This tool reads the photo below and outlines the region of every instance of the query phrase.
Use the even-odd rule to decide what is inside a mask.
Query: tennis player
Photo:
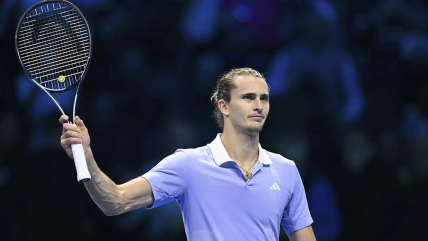
[[[209,145],[193,149],[180,149],[164,159],[150,171],[143,175],[120,185],[115,183],[98,168],[92,153],[88,131],[81,119],[76,116],[77,127],[67,123],[68,117],[64,115],[59,119],[63,126],[63,134],[61,138],[61,144],[68,156],[73,157],[70,145],[74,143],[82,143],[92,179],[84,184],[94,201],[107,216],[116,215],[141,207],[151,209],[175,200],[181,208],[187,238],[192,241],[209,240],[259,240],[267,241],[279,239],[280,223],[291,241],[314,241],[315,237],[311,225],[313,221],[309,211],[304,188],[299,174],[294,162],[262,148],[259,142],[259,135],[269,113],[269,88],[263,76],[258,72],[249,68],[233,69],[219,79],[214,93],[211,99],[215,104],[215,112],[216,120],[223,130]]]

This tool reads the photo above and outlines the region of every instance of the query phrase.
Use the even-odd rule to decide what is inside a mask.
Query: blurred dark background
[[[337,240],[428,240],[427,216],[428,190],[428,46],[428,1],[418,0],[353,1],[331,0],[173,0],[146,1],[127,0],[74,0],[74,4],[82,10],[92,30],[94,49],[92,62],[78,98],[77,113],[85,122],[90,132],[93,152],[100,168],[117,183],[122,183],[143,174],[176,149],[202,146],[212,141],[219,130],[211,117],[212,109],[209,98],[219,76],[234,67],[251,67],[263,73],[271,87],[271,112],[260,138],[263,147],[295,161],[303,178],[314,223],[313,227],[318,241]],[[49,97],[28,80],[20,67],[14,47],[14,35],[19,18],[36,0],[2,0],[0,4],[0,204],[0,240],[7,240],[153,240],[186,240],[182,219],[178,205],[174,202],[151,211],[140,209],[115,217],[107,217],[97,208],[82,185],[77,183],[74,164],[60,147],[61,126],[58,122],[60,113]],[[70,116],[74,92],[56,96]],[[280,240],[287,240],[286,234],[281,233]]]

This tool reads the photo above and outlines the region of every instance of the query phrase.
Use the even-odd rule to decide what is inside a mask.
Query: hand
[[[76,126],[68,123],[69,116],[62,115],[59,120],[60,123],[63,124],[63,127],[61,139],[61,145],[64,149],[69,157],[73,159],[73,155],[71,147],[71,144],[77,144],[82,143],[85,153],[90,149],[90,139],[88,131],[83,122],[77,115],[75,119]]]

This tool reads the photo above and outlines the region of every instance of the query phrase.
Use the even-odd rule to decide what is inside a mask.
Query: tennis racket
[[[75,126],[75,112],[76,104],[79,88],[83,81],[88,69],[91,57],[92,49],[92,44],[91,33],[87,22],[80,10],[74,5],[67,1],[59,0],[46,0],[37,3],[30,7],[22,16],[18,23],[15,38],[15,46],[20,63],[28,78],[50,96],[61,112],[65,114],[58,101],[54,98],[53,94],[67,91],[76,87],[76,90],[73,107],[73,123]],[[71,145],[77,173],[77,178],[80,183],[88,181],[91,179],[87,166],[82,144],[73,144]]]

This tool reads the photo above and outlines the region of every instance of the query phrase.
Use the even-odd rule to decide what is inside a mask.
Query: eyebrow
[[[251,96],[249,95],[254,96],[257,94],[255,93],[245,93],[240,95],[241,96]],[[264,97],[269,97],[269,94],[262,94],[259,96]]]

